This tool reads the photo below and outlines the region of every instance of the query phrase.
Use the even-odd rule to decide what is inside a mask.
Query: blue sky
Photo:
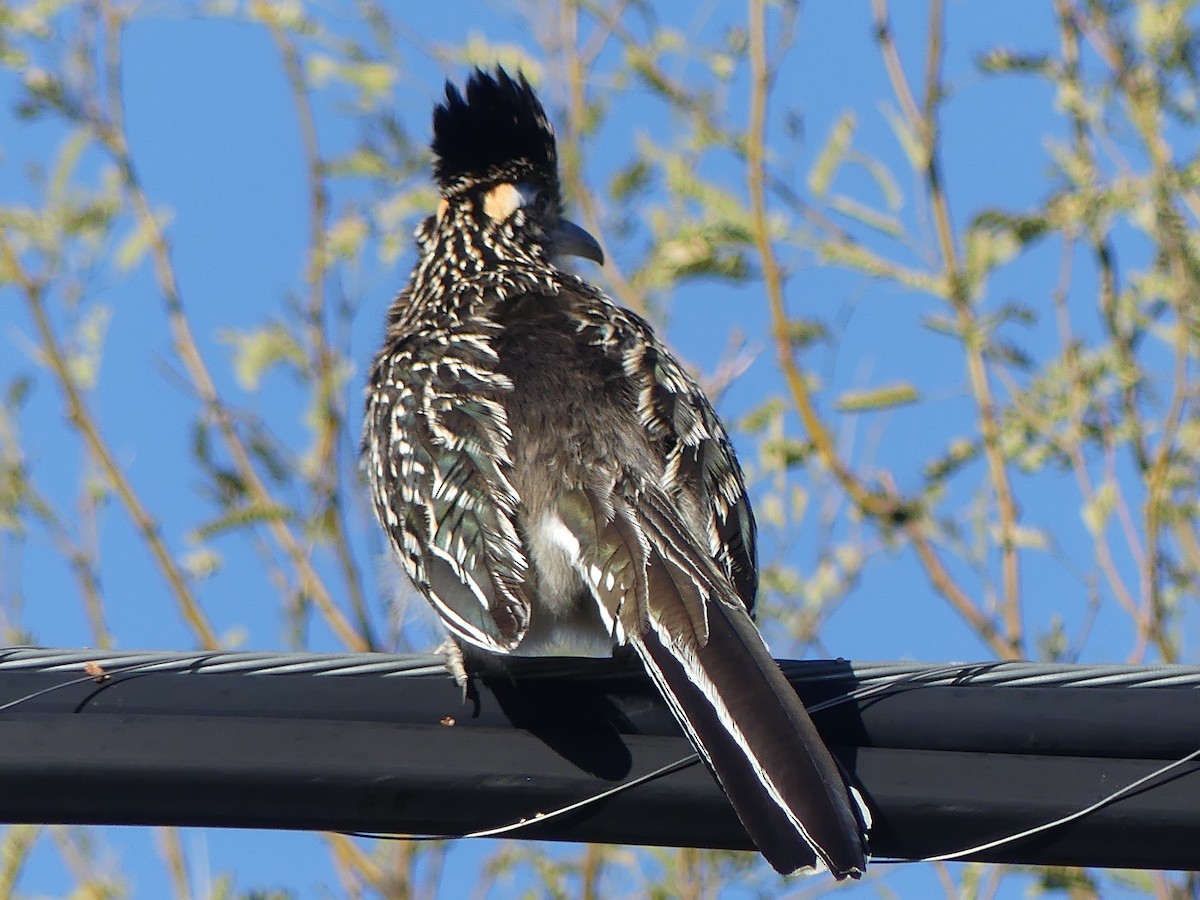
[[[170,210],[174,259],[193,326],[223,392],[270,412],[272,429],[299,449],[308,438],[299,391],[284,373],[268,375],[258,395],[250,396],[232,377],[227,331],[259,327],[299,289],[306,244],[306,197],[295,114],[270,36],[259,26],[170,13],[143,13],[127,30],[123,76],[129,137],[141,177],[155,206]],[[900,488],[914,488],[937,440],[973,430],[960,348],[918,325],[937,306],[928,298],[820,264],[809,255],[787,251],[790,309],[836,324],[838,341],[805,359],[821,381],[843,390],[906,380],[918,385],[929,401],[891,414],[840,423],[842,445],[895,471]],[[1055,46],[1049,4],[1022,0],[1008,4],[950,3],[946,69],[951,96],[942,119],[952,212],[960,226],[982,207],[1032,207],[1049,191],[1047,138],[1063,133],[1049,87],[1031,77],[984,78],[972,64],[976,53],[999,44],[1033,51]],[[180,552],[207,510],[194,482],[179,477],[194,405],[170,376],[169,338],[149,265],[126,272],[99,272],[87,300],[111,309],[94,403],[109,438],[141,494],[152,499],[170,545]],[[789,106],[803,112],[804,138],[772,164],[801,183],[832,124],[849,107],[858,118],[857,141],[904,174],[903,156],[883,113],[891,91],[873,43],[868,4],[813,3],[803,10],[797,44],[780,76],[774,130]],[[987,651],[931,591],[909,552],[876,558],[821,635],[824,648],[851,659],[965,659],[987,657]],[[669,339],[687,360],[706,372],[715,368],[735,327],[762,353],[723,399],[721,411],[731,421],[781,388],[769,350],[766,309],[758,290],[693,280],[662,301]],[[337,894],[336,880],[313,835],[205,831],[185,833],[198,890],[207,878],[230,872],[239,888],[291,885],[301,898]],[[122,648],[189,648],[193,645],[139,540],[114,504],[102,516],[101,552],[110,624]],[[218,540],[224,573],[203,591],[203,602],[219,632],[243,648],[267,649],[285,646],[284,624],[255,554],[236,540]],[[80,646],[89,642],[74,583],[46,542],[33,537],[23,550],[19,591],[24,598],[22,623],[46,646]],[[83,459],[47,376],[35,373],[34,393],[20,420],[35,475],[64,509],[75,503]],[[635,90],[616,93],[611,115],[588,159],[586,179],[600,191],[641,137],[669,144],[680,125],[649,97]],[[429,5],[407,4],[403,25],[426,43],[449,47],[474,34],[539,53],[522,22],[493,5],[471,2],[449,17]],[[345,290],[361,308],[353,327],[352,414],[387,302],[407,275],[412,253],[392,264],[371,260]],[[1023,519],[1050,529],[1066,554],[1088,563],[1090,546],[1079,524],[1077,493],[1068,478],[1017,476]],[[66,137],[60,124],[4,119],[0,160],[0,203],[31,202],[36,196],[24,174],[28,162],[51,160]],[[1060,615],[1072,631],[1085,619],[1082,581],[1048,554],[1024,556],[1024,583],[1033,631]],[[462,67],[444,67],[413,50],[394,107],[415,139],[427,139],[429,111],[446,76],[462,79]],[[166,875],[148,829],[104,829],[100,837],[143,897],[165,896]],[[989,291],[996,302],[1015,297],[1044,308],[1057,276],[1058,248],[1049,242],[998,273]],[[37,372],[28,351],[31,326],[20,303],[0,305],[0,386],[19,373]],[[1130,648],[1120,613],[1110,601],[1100,609],[1084,659],[1119,661]],[[660,17],[699,42],[721,32],[726,11],[716,3],[696,12],[666,5]],[[354,144],[355,121],[338,111],[336,94],[317,100],[325,155]],[[29,894],[61,894],[71,882],[55,871],[57,856],[43,845],[21,884]],[[902,52],[918,59],[926,22],[900,3],[895,21]],[[798,554],[823,538],[810,521],[764,547],[765,553]],[[908,897],[936,889],[929,867],[912,867],[888,879],[892,887]],[[352,525],[365,558],[378,544],[361,498]],[[1082,271],[1071,294],[1086,334],[1091,285]],[[452,857],[467,879],[489,844],[457,848]],[[847,169],[837,187],[868,198],[872,189],[862,170]],[[17,92],[13,72],[0,72],[0,114],[6,115]],[[1026,344],[1050,354],[1052,330],[1021,333]],[[898,184],[910,199],[901,214],[920,228],[910,175]],[[718,159],[706,174],[740,190],[740,173],[722,170]],[[314,649],[338,649],[318,623],[310,639]],[[80,184],[94,176],[99,160],[88,154],[78,170]],[[1029,883],[1014,877],[1000,894],[1017,897]],[[753,466],[754,442],[739,436],[740,453]],[[352,28],[336,3],[328,14],[339,28]],[[614,253],[631,258],[644,231]],[[548,79],[542,89],[551,106],[562,96]],[[355,199],[350,188],[333,206]]]

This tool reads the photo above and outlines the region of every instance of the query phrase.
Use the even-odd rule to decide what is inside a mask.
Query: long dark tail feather
[[[659,634],[653,624],[631,641],[647,670],[671,706],[678,720],[714,773],[760,852],[777,871],[786,874],[813,867],[818,859],[837,878],[861,876],[866,866],[865,826],[837,766],[789,683],[783,676],[746,611],[713,601],[709,606],[709,638],[704,646],[685,651]]]

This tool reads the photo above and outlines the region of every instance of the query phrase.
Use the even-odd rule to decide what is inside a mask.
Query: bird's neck
[[[442,308],[444,312],[460,317],[470,316],[475,305],[494,303],[514,294],[536,290],[553,291],[562,274],[550,259],[536,230],[527,223],[480,223],[468,214],[445,211],[441,215],[427,219],[417,231],[417,242],[421,257],[414,271],[409,293],[417,303]]]

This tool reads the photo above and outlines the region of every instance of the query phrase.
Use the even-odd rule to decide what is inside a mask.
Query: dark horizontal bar
[[[444,676],[409,677],[216,674],[203,672],[135,672],[96,683],[75,673],[0,670],[0,738],[0,820],[14,822],[137,824],[460,834],[533,818],[690,755],[691,749],[645,677],[617,661],[523,660],[481,680],[475,697],[464,706],[459,688]],[[1200,691],[1182,687],[1022,687],[964,683],[956,686],[914,686],[814,714],[818,726],[868,801],[876,819],[870,843],[876,856],[917,858],[950,852],[1063,817],[1198,747]],[[1190,763],[1172,772],[1170,778],[1065,826],[1016,843],[966,857],[1022,864],[1200,869],[1200,777]],[[514,837],[656,845],[750,848],[741,826],[708,772],[698,763],[560,817],[526,826]],[[859,686],[850,665],[786,663],[802,697],[812,704]]]

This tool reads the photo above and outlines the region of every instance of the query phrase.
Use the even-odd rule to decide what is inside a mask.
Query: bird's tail
[[[858,877],[865,871],[867,813],[856,796],[852,798],[839,769],[792,688],[769,653],[746,610],[717,601],[708,603],[708,639],[700,646],[680,646],[651,616],[647,628],[629,638],[645,667],[672,708],[674,714],[719,781],[750,836],[769,863],[783,874],[820,866],[827,867],[836,878]]]
[[[564,546],[592,591],[617,643],[631,644],[684,730],[723,788],[752,840],[775,869],[786,874],[821,865],[838,877],[862,875],[866,865],[867,810],[858,803],[796,694],[774,661],[748,612],[717,563],[697,545],[666,496],[645,486],[632,501],[614,490],[602,495],[575,495],[562,505]],[[584,559],[580,547],[597,548]]]

